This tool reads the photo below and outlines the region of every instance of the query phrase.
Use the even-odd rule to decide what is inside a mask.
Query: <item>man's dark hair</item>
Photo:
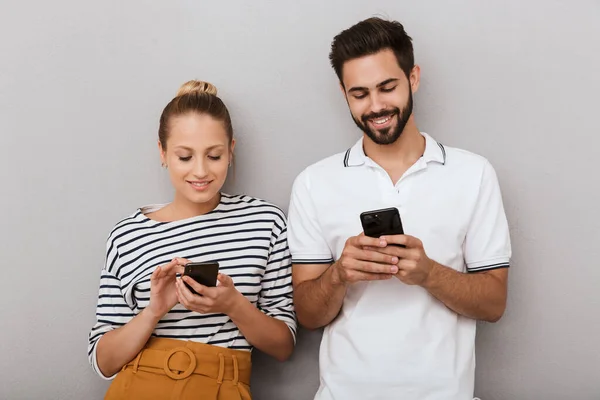
[[[377,53],[386,49],[391,49],[394,53],[400,67],[408,78],[414,65],[414,58],[412,40],[407,34],[402,24],[396,21],[388,21],[377,17],[373,17],[362,21],[343,31],[334,37],[331,47],[331,51],[329,57],[333,68],[341,83],[344,63],[353,59]]]

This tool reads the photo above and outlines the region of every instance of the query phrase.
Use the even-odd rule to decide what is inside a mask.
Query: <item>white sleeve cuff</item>
[[[92,363],[92,367],[101,378],[108,381],[112,380],[116,377],[118,373],[117,373],[110,377],[107,377],[103,374],[98,366],[96,353],[98,342],[103,338],[101,337],[100,337],[94,346],[93,349],[91,356]]]
[[[330,264],[334,262],[333,258],[332,258],[331,254],[297,254],[292,257],[292,264]]]
[[[510,260],[506,255],[505,257],[499,257],[483,261],[475,262],[467,264],[467,272],[480,272],[494,269],[503,268],[508,268]]]

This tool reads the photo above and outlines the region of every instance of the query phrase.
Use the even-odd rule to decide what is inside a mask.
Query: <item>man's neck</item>
[[[366,155],[385,170],[395,184],[400,178],[423,154],[425,150],[425,139],[420,133],[412,116],[402,133],[396,142],[386,145],[378,145],[364,134],[363,149]]]

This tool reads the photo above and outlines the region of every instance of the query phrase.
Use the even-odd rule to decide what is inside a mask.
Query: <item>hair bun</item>
[[[191,80],[181,85],[176,96],[180,96],[193,93],[206,93],[217,96],[217,88],[210,83],[202,81],[196,80]]]

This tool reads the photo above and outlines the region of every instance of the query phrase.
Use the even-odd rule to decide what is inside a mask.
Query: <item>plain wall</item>
[[[87,365],[87,335],[94,322],[95,303],[106,238],[113,225],[141,205],[170,200],[171,186],[159,163],[156,140],[159,113],[184,81],[195,78],[214,82],[231,111],[238,141],[236,175],[227,185],[227,192],[241,192],[268,199],[286,210],[293,178],[308,164],[349,147],[360,135],[352,121],[327,58],[332,36],[356,22],[376,14],[400,20],[414,40],[416,59],[422,68],[422,85],[415,97],[417,123],[421,129],[448,146],[461,147],[488,157],[498,172],[511,229],[514,254],[510,275],[508,310],[500,323],[478,325],[476,395],[485,400],[516,399],[600,399],[600,291],[600,219],[598,94],[600,90],[600,5],[598,1],[371,1],[171,1],[167,2],[117,1],[82,2],[70,0],[0,3],[0,127],[2,150],[0,160],[1,257],[0,290],[0,399],[101,399],[107,386]],[[256,353],[253,386],[256,399],[311,400],[318,383],[318,347],[321,333],[301,331],[293,358],[282,365]]]

